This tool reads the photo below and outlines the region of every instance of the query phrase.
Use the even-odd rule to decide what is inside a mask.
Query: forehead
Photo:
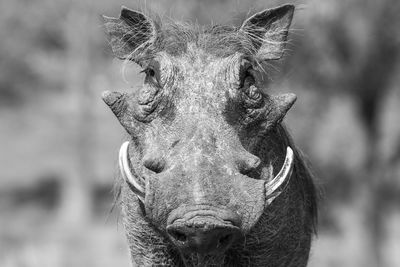
[[[239,67],[243,54],[237,53],[224,57],[220,57],[209,53],[202,48],[193,43],[187,44],[186,52],[178,55],[171,55],[165,52],[160,52],[157,59],[160,63],[160,74],[162,79],[169,83],[166,90],[171,90],[178,113],[203,115],[211,112],[215,114],[223,112],[227,103],[228,98],[234,97],[237,87],[236,83],[239,78]]]
[[[226,71],[228,70],[235,69],[236,65],[240,62],[242,56],[239,52],[225,57],[220,57],[209,53],[202,48],[193,43],[189,43],[187,46],[186,52],[181,54],[177,56],[164,56],[164,58],[169,58],[172,64],[176,67],[185,74],[189,74],[190,71],[193,74],[200,73],[204,75],[207,73],[208,75],[217,74],[222,71]]]
[[[185,24],[181,24],[174,22],[162,24],[156,47],[157,51],[164,51],[171,55],[176,56],[189,53],[191,48],[190,44],[196,44],[195,46],[208,54],[223,58],[237,53],[238,52],[244,54],[253,52],[251,43],[245,34],[234,27],[228,26],[215,25],[210,27],[202,27],[197,25]]]

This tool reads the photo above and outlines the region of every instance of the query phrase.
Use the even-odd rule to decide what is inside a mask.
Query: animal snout
[[[210,254],[218,254],[228,249],[236,238],[239,236],[239,228],[232,225],[210,225],[206,224],[200,227],[196,225],[190,225],[179,224],[177,225],[171,225],[167,227],[167,232],[169,236],[174,243],[181,251],[189,253]]]

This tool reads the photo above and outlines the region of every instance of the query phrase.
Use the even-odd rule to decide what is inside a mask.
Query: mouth
[[[279,190],[284,183],[288,183],[293,171],[294,161],[294,154],[292,149],[288,145],[284,162],[278,174],[271,180],[264,185],[265,189],[265,197],[266,205],[269,205],[282,193],[283,189]],[[141,185],[145,185],[145,179],[137,174],[132,174],[131,168],[129,162],[129,157],[128,153],[129,145],[129,141],[125,141],[121,146],[119,153],[119,168],[122,176],[125,181],[127,181],[130,187],[140,201],[144,203],[145,197],[145,188]]]
[[[194,253],[192,254],[186,255],[182,255],[183,258],[185,262],[190,262],[190,266],[202,267],[211,266],[223,266],[224,264],[226,255],[224,254],[210,255],[198,254]],[[189,266],[189,264],[186,265]]]

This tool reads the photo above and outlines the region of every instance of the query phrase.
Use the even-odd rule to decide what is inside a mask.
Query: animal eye
[[[155,71],[153,69],[149,68],[145,69],[144,71],[147,77],[155,77]]]
[[[249,69],[245,71],[241,79],[241,88],[247,88],[255,84],[255,79],[252,73],[251,72],[252,69]]]
[[[246,88],[254,84],[255,83],[255,79],[253,74],[254,70],[249,60],[243,60],[240,66],[240,76],[239,74],[240,82],[240,88]]]
[[[160,79],[160,75],[159,71],[160,67],[158,62],[154,60],[153,59],[141,72],[141,73],[145,73],[145,78],[144,82],[148,84],[154,85],[159,87],[161,86]]]
[[[257,87],[255,86],[256,82],[255,75],[256,73],[252,66],[251,62],[245,59],[241,62],[240,71],[240,89],[243,101],[246,107],[251,110],[259,108],[263,105],[263,95]]]
[[[263,97],[261,93],[257,87],[253,85],[250,85],[245,91],[246,96],[253,101],[254,101],[258,102],[262,100],[262,96]]]
[[[255,85],[251,85],[243,89],[242,95],[245,107],[246,107],[251,114],[252,109],[253,110],[261,108],[264,104],[264,97],[262,93]]]
[[[149,67],[147,67],[147,68],[141,71],[141,73],[145,73],[145,83],[149,83],[157,85],[159,85],[158,76],[157,78],[156,72],[153,68]]]

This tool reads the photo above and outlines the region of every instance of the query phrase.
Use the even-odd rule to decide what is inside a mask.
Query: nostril
[[[233,238],[233,235],[229,234],[226,234],[219,238],[218,242],[218,246],[216,247],[221,248],[228,246],[231,242]]]
[[[202,254],[217,253],[227,250],[231,246],[235,239],[240,234],[239,229],[240,228],[226,224],[217,226],[215,225],[208,225],[196,227],[191,227],[180,225],[169,225],[166,230],[172,242],[183,252],[193,252]]]
[[[158,173],[160,173],[164,170],[165,166],[165,161],[162,159],[148,159],[150,158],[143,160],[143,165],[148,169],[153,172]]]
[[[168,231],[169,235],[176,240],[181,242],[185,242],[187,241],[187,237],[186,234],[178,230],[172,230]]]

